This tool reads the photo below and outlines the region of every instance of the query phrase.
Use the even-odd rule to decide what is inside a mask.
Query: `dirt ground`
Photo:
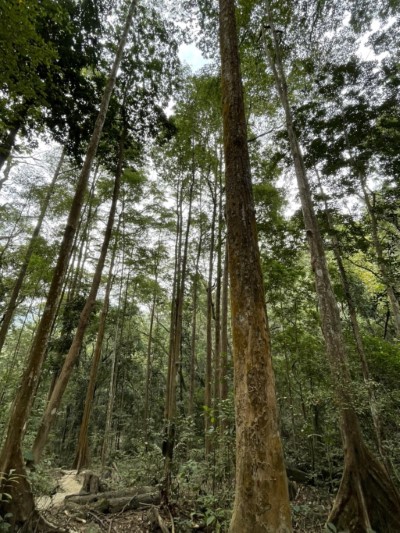
[[[72,470],[60,470],[56,493],[50,497],[46,496],[38,498],[37,505],[44,517],[51,523],[70,533],[84,532],[89,533],[99,533],[103,532],[112,533],[128,532],[135,533],[148,533],[161,530],[155,526],[153,511],[155,510],[153,506],[137,511],[127,511],[114,514],[104,514],[93,510],[83,509],[81,513],[76,514],[64,506],[64,500],[66,496],[79,493],[82,486],[83,474],[78,474]],[[326,491],[322,491],[316,487],[312,487],[299,485],[292,505],[293,529],[295,533],[319,533],[326,530],[324,526],[332,501],[331,497]],[[165,526],[171,530],[171,523],[170,516],[156,508]],[[187,509],[176,509],[171,512],[177,517],[182,514],[187,514]],[[199,528],[184,528],[185,532],[197,530]],[[174,532],[179,533],[179,527],[176,523]],[[200,529],[206,532],[206,528]]]
[[[150,520],[148,516],[148,511],[129,511],[122,513],[107,516],[101,513],[88,511],[85,516],[77,516],[64,508],[64,500],[67,495],[78,494],[82,486],[83,474],[79,474],[74,470],[62,470],[57,484],[58,488],[57,492],[52,496],[42,496],[37,499],[37,506],[45,518],[53,524],[62,528],[70,533],[82,532],[91,533],[97,533],[105,531],[109,533],[127,532],[138,533],[145,533],[150,531]]]

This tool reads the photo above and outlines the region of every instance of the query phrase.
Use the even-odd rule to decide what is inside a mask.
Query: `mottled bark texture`
[[[266,51],[285,115],[290,148],[293,159],[310,253],[321,320],[321,326],[325,341],[327,355],[336,401],[340,415],[340,422],[344,451],[344,470],[340,487],[328,520],[335,525],[338,531],[346,530],[355,533],[365,532],[371,529],[381,532],[390,533],[400,531],[400,501],[398,493],[382,464],[373,456],[364,443],[352,396],[352,383],[349,369],[345,344],[342,332],[340,314],[329,276],[323,241],[321,236],[312,201],[312,197],[302,154],[294,127],[283,63],[280,54],[279,38],[274,28],[272,10],[267,0],[266,1],[270,42],[266,37]]]
[[[31,347],[26,366],[10,413],[6,436],[0,456],[0,472],[7,475],[12,469],[17,475],[26,476],[21,449],[23,433],[42,368],[51,329],[57,308],[76,230],[79,220],[89,175],[96,153],[111,97],[116,81],[117,72],[122,58],[123,51],[133,16],[136,0],[132,0],[125,26],[103,96],[93,133],[87,151],[84,163],[78,179],[77,185],[59,252],[58,258],[47,297],[44,311]],[[13,485],[9,492],[13,498],[8,502],[0,502],[0,514],[12,513],[14,523],[22,528],[27,522],[27,516],[36,513],[33,498],[29,496],[29,483],[25,491],[25,482]],[[3,492],[4,480],[0,484],[0,492]]]
[[[224,145],[226,180],[226,206],[228,241],[229,272],[231,285],[231,303],[235,388],[236,440],[236,484],[234,508],[229,533],[280,533],[292,531],[287,481],[279,430],[274,378],[263,283],[257,238],[249,159],[236,27],[234,0],[220,0],[220,36],[222,79]]]

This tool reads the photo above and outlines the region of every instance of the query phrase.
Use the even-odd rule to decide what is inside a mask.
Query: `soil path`
[[[61,476],[58,481],[57,492],[52,496],[42,496],[37,499],[37,506],[39,510],[48,510],[49,508],[60,507],[64,501],[64,499],[67,495],[76,494],[81,490],[83,477],[81,473],[77,474],[77,470],[61,470]]]

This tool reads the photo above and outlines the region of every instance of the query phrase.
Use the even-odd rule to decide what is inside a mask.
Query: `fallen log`
[[[89,495],[81,496],[77,495],[66,498],[65,503],[66,508],[76,512],[77,508],[95,511],[107,514],[123,512],[129,510],[137,510],[148,507],[150,505],[159,505],[161,501],[161,496],[159,492],[149,492],[142,494],[131,494],[123,496],[116,496],[114,491],[110,493],[100,493],[96,495]]]
[[[139,494],[145,494],[157,492],[156,491],[155,487],[147,486],[139,486],[112,491],[92,493],[86,492],[81,492],[77,494],[71,494],[66,496],[64,500],[69,500],[79,504],[85,505],[85,504],[97,501],[104,498],[108,499],[124,497],[131,497],[136,496]]]

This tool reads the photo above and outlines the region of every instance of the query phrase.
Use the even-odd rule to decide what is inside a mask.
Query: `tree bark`
[[[213,202],[213,207],[210,231],[211,231],[209,254],[209,263],[207,293],[207,315],[206,338],[206,363],[205,384],[204,405],[205,411],[204,415],[205,429],[205,451],[206,457],[211,451],[211,445],[210,428],[212,404],[213,358],[213,352],[212,348],[213,344],[212,330],[213,312],[213,301],[212,290],[213,274],[214,258],[215,236],[215,225],[217,210],[217,172],[215,178],[214,188],[209,184]]]
[[[119,194],[124,161],[124,147],[126,135],[126,125],[124,124],[120,139],[118,159],[112,198],[111,205],[100,254],[93,277],[90,291],[80,316],[76,331],[71,346],[65,359],[59,376],[56,382],[52,393],[49,399],[36,436],[33,446],[33,456],[36,464],[40,459],[48,439],[48,435],[59,407],[77,359],[81,349],[84,337],[93,309],[95,305],[98,291],[112,233]]]
[[[78,471],[88,467],[90,462],[89,445],[88,433],[97,377],[98,369],[100,362],[104,337],[107,317],[109,306],[110,295],[113,279],[113,272],[115,257],[118,241],[118,227],[117,229],[110,264],[104,300],[100,316],[98,330],[91,368],[81,424],[79,434],[75,459],[72,467]]]
[[[15,145],[15,143],[18,133],[26,121],[28,115],[29,109],[31,106],[31,101],[27,100],[29,101],[24,101],[18,105],[16,107],[14,119],[9,123],[8,128],[8,132],[0,141],[0,171],[4,164],[10,156],[11,152]]]
[[[199,264],[202,248],[202,244],[203,234],[200,228],[200,235],[198,244],[193,283],[193,309],[191,333],[191,347],[190,370],[189,404],[189,408],[188,411],[190,416],[193,416],[194,408],[195,381],[196,359],[197,335],[197,309],[199,273]]]
[[[61,155],[45,198],[41,207],[38,219],[25,254],[18,276],[13,288],[12,293],[2,320],[0,331],[0,354],[3,347],[11,320],[17,305],[17,301],[29,264],[31,258],[39,235],[55,185],[57,179],[61,171],[65,154],[65,148],[63,148],[61,154]]]
[[[176,392],[176,383],[180,362],[180,358],[182,335],[183,305],[184,299],[189,238],[192,213],[193,194],[195,179],[195,174],[193,173],[191,179],[189,190],[189,205],[183,250],[181,254],[183,221],[182,217],[183,193],[183,183],[178,200],[178,221],[176,247],[175,277],[171,316],[170,345],[167,384],[167,394],[165,414],[166,423],[165,434],[163,445],[164,465],[164,484],[162,494],[164,502],[169,502],[171,483],[171,472],[175,439]]]
[[[150,407],[150,392],[152,368],[152,350],[153,330],[157,299],[158,268],[158,262],[156,259],[154,278],[154,292],[151,306],[150,317],[149,333],[147,349],[146,372],[145,392],[144,409],[144,438],[146,444],[148,440],[148,427]]]
[[[370,198],[370,192],[368,189],[366,176],[359,168],[356,161],[348,138],[347,127],[342,113],[345,139],[347,147],[350,153],[350,158],[353,172],[356,174],[360,182],[361,187],[365,204],[371,224],[371,231],[372,241],[376,256],[378,267],[380,271],[383,282],[385,285],[394,324],[397,339],[400,339],[400,306],[392,282],[391,276],[384,257],[383,248],[379,236],[379,225],[374,206]]]
[[[123,225],[122,238],[123,245],[122,262],[122,272],[118,298],[118,308],[117,321],[115,327],[114,344],[112,354],[110,378],[110,384],[108,394],[106,421],[104,428],[104,435],[103,444],[101,448],[101,464],[104,469],[110,455],[111,443],[112,415],[113,415],[118,373],[118,350],[124,329],[127,304],[128,304],[128,290],[130,274],[129,270],[125,284],[125,293],[122,300],[122,291],[124,279],[125,251],[124,242],[125,228]]]
[[[391,533],[400,530],[400,499],[397,491],[382,464],[373,456],[364,443],[358,418],[353,403],[351,379],[341,325],[339,309],[332,288],[326,260],[324,246],[312,202],[311,192],[300,147],[294,127],[285,74],[280,52],[279,38],[275,30],[272,11],[268,0],[266,0],[267,12],[271,42],[269,46],[265,37],[267,55],[285,115],[291,153],[293,158],[307,238],[309,245],[322,327],[337,406],[340,412],[341,420],[340,427],[342,435],[344,451],[344,470],[340,487],[328,520],[335,525],[338,530],[347,530],[357,533],[370,529]]]
[[[225,245],[224,262],[222,286],[221,309],[221,350],[220,373],[219,383],[220,389],[219,396],[222,401],[227,399],[228,393],[227,373],[228,369],[228,288],[228,249],[227,244]]]
[[[382,441],[382,428],[378,408],[378,404],[373,386],[371,382],[367,359],[360,329],[358,322],[356,309],[348,277],[343,263],[340,244],[337,236],[334,233],[331,239],[334,254],[338,268],[341,281],[347,305],[357,351],[359,356],[363,378],[367,390],[369,401],[371,416],[373,423],[378,451],[390,475],[392,469],[385,452]],[[324,198],[325,215],[327,220],[328,228],[332,232],[334,229],[332,221],[318,171],[316,170],[319,185],[321,193]]]
[[[26,476],[22,458],[21,442],[24,428],[34,392],[39,379],[46,350],[49,336],[61,291],[76,227],[78,223],[88,178],[96,153],[112,93],[116,82],[116,78],[137,0],[133,0],[128,13],[124,29],[104,93],[92,136],[90,140],[85,159],[78,181],[74,198],[71,207],[46,303],[45,309],[29,353],[27,365],[24,372],[10,414],[6,438],[0,456],[0,472],[7,474],[13,469],[17,475]],[[28,497],[21,499],[24,484],[13,484],[11,492],[12,500],[6,503],[0,502],[0,512],[12,512],[14,524],[21,526],[27,522],[26,505],[21,505],[22,501],[28,502]],[[31,516],[36,512],[32,496],[29,507]],[[0,492],[2,492],[3,482],[0,482]]]
[[[222,177],[220,173],[218,187],[218,214],[217,237],[217,256],[216,279],[215,302],[215,346],[214,351],[214,389],[213,393],[214,401],[214,417],[219,426],[219,418],[218,414],[219,410],[220,392],[221,368],[221,362],[222,358],[221,349],[221,296],[222,286],[221,282],[222,274],[222,251],[223,245],[222,240],[223,218],[223,213],[222,198],[223,194],[222,183]]]
[[[226,185],[226,204],[229,272],[231,285],[231,306],[235,383],[236,441],[236,484],[234,508],[229,533],[286,533],[292,531],[287,480],[279,429],[274,374],[272,366],[270,339],[265,303],[264,287],[259,254],[249,156],[247,144],[247,132],[244,108],[234,4],[234,0],[220,0],[220,35],[224,142]]]

